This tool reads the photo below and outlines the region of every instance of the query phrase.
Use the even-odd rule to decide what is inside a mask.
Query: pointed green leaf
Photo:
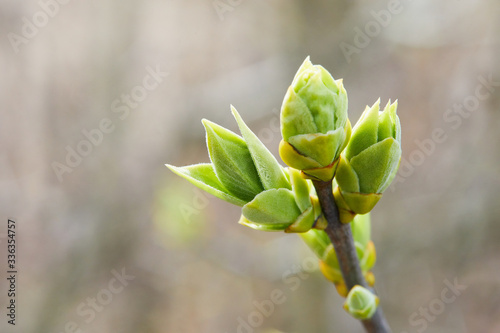
[[[360,187],[360,192],[365,193],[381,193],[380,191],[390,178],[394,169],[398,165],[401,155],[401,150],[398,142],[392,138],[388,138],[366,149],[349,161],[358,176]]]
[[[245,205],[246,202],[230,194],[217,178],[215,173],[211,164],[199,164],[182,167],[177,167],[167,164],[165,165],[176,174],[184,178],[196,186],[205,191],[221,199],[236,205],[241,206]]]
[[[379,117],[378,137],[377,140],[380,141],[384,140],[386,138],[391,137],[395,138],[395,119],[396,115],[395,112],[395,108],[391,105],[389,99],[388,103]]]
[[[337,94],[342,90],[343,86],[342,79],[338,80],[335,80],[332,76],[323,66],[319,65],[316,66],[320,69],[321,75],[321,79],[323,83],[332,93]]]
[[[301,211],[303,211],[312,206],[311,202],[310,193],[310,189],[307,180],[302,177],[299,171],[293,168],[288,168],[288,172],[290,176],[290,181],[292,185],[292,190],[294,194],[297,205]]]
[[[346,91],[343,85],[343,78],[335,81],[340,90],[337,93],[338,98],[335,98],[335,123],[337,127],[341,127],[345,125],[348,120],[348,96]]]
[[[365,110],[353,129],[351,137],[346,149],[346,158],[349,160],[364,150],[377,142],[378,130],[379,104],[380,100],[379,99],[371,108],[367,106]]]
[[[297,205],[296,206],[294,195],[290,190],[284,189],[271,189],[260,193],[250,202],[245,205],[242,210],[243,215],[249,220],[255,223],[276,224],[283,224],[288,223],[289,225],[293,223],[301,213]]]
[[[230,131],[220,126],[205,119],[202,120],[206,130],[207,140],[207,144],[211,160],[217,177],[224,186],[230,193],[244,201],[250,201],[259,193],[264,190],[255,167],[249,150],[246,143],[241,137]]]
[[[396,141],[398,141],[401,146],[401,126],[399,117],[396,114],[395,119],[395,137]],[[396,109],[395,107],[394,113],[396,113],[396,110],[398,101],[397,100],[392,104],[396,104]]]
[[[401,159],[400,159],[397,165],[392,171],[390,175],[385,183],[380,185],[380,193],[383,193],[390,185],[394,179],[396,175],[399,168],[400,163]]]
[[[306,104],[296,94],[292,87],[289,88],[284,98],[282,106],[280,119],[282,136],[285,141],[287,141],[289,137],[300,134],[313,133],[317,132],[317,127],[311,114]]]
[[[235,108],[231,106],[232,113],[236,120],[243,137],[246,142],[255,166],[260,177],[260,181],[265,189],[280,188],[284,188],[291,189],[290,183],[287,180],[282,168],[279,164],[276,159],[254,133],[249,129]]]
[[[312,228],[315,222],[314,213],[313,207],[312,206],[302,212],[297,218],[285,231],[285,232],[290,233],[302,233],[306,232]]]
[[[298,81],[301,79],[303,73],[310,70],[314,68],[314,66],[311,62],[310,60],[310,56],[307,56],[303,63],[301,65],[296,73],[292,82],[292,86],[300,85]]]
[[[359,192],[359,180],[355,170],[352,167],[347,159],[346,159],[344,154],[342,154],[340,161],[338,165],[335,177],[337,183],[342,190],[348,192]]]

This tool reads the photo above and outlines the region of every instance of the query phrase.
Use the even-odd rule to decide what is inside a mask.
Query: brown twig
[[[344,224],[340,222],[338,209],[333,196],[332,187],[332,182],[313,181],[323,213],[328,222],[328,226],[325,230],[333,244],[347,289],[349,290],[356,285],[360,285],[366,288],[371,289],[368,285],[363,275],[359,262],[355,247],[350,224]],[[371,319],[361,321],[367,332],[372,333],[391,333],[390,328],[383,314],[380,305]]]

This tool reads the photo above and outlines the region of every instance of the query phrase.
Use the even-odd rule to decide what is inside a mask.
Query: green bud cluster
[[[260,230],[270,231],[303,232],[307,231],[313,227],[326,228],[326,222],[322,216],[320,207],[311,182],[303,178],[297,170],[282,168],[275,158],[258,138],[243,121],[236,109],[232,107],[232,111],[242,135],[240,136],[227,129],[205,119],[202,120],[206,130],[207,144],[211,163],[199,164],[182,167],[167,165],[173,172],[189,181],[193,184],[221,199],[242,207],[242,214],[239,223]]]
[[[348,100],[342,79],[335,80],[327,70],[321,66],[312,64],[308,56],[297,72],[284,98],[281,110],[281,130],[282,138],[279,148],[281,158],[289,168],[282,167],[275,158],[244,122],[236,110],[231,108],[242,136],[207,120],[202,120],[206,131],[207,145],[211,163],[198,164],[181,167],[167,165],[173,172],[217,197],[243,208],[239,223],[258,230],[300,233],[301,237],[319,258],[322,274],[335,284],[339,293],[346,298],[345,309],[355,317],[362,319],[370,318],[376,310],[379,298],[359,285],[348,291],[344,282],[336,254],[328,235],[323,231],[327,226],[312,182],[331,182],[333,195],[339,211],[340,221],[346,223],[352,221],[351,226],[356,249],[361,268],[369,285],[374,285],[374,277],[371,270],[376,260],[375,246],[370,239],[370,219],[369,214],[395,177],[401,157],[401,127],[397,113],[397,102],[388,104],[380,112],[380,99],[371,107],[367,107],[353,129],[347,114]]]
[[[280,144],[279,150],[282,160],[291,167],[300,170],[305,178],[322,181],[331,181],[334,177],[339,186],[333,190],[340,214],[340,218],[343,223],[350,222],[356,214],[365,214],[372,210],[394,178],[401,158],[401,129],[399,119],[396,113],[397,103],[388,103],[381,113],[379,109],[380,99],[371,107],[367,107],[351,132],[351,126],[347,114],[348,102],[342,79],[336,80],[322,66],[313,65],[307,57],[296,74],[284,98],[281,111],[281,130],[283,139]]]
[[[366,109],[352,130],[347,114],[348,98],[341,79],[335,80],[326,69],[319,65],[313,65],[307,57],[297,72],[285,96],[281,110],[281,127],[282,139],[279,149],[281,158],[291,168],[287,169],[280,166],[276,159],[244,122],[236,110],[231,107],[242,136],[204,119],[208,147],[211,163],[179,167],[166,165],[174,172],[204,190],[226,201],[243,207],[240,223],[261,230],[283,230],[289,232],[305,232],[313,227],[324,229],[326,224],[310,180],[338,183],[332,190],[339,210],[341,223],[350,222],[356,214],[365,214],[371,211],[395,176],[401,157],[401,129],[399,119],[396,113],[397,103],[390,103],[380,112],[379,101]]]
[[[347,94],[344,88],[342,80],[334,80],[328,71],[321,66],[312,64],[308,57],[301,66],[295,76],[285,96],[281,110],[281,130],[283,138],[280,144],[279,153],[284,162],[291,167],[302,171],[308,177],[325,181],[331,180],[334,176],[339,157],[349,139],[351,127],[347,114]]]
[[[401,157],[401,128],[399,119],[396,113],[397,107],[397,101],[391,105],[390,100],[383,111],[379,111],[379,100],[371,107],[367,107],[353,129],[352,137],[343,153],[337,170],[336,179],[338,186],[334,191],[336,202],[339,207],[341,222],[349,222],[357,214],[365,214],[372,210],[394,178],[398,169]]]

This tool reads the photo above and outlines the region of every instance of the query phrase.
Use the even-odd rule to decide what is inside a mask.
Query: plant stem
[[[344,280],[348,290],[356,285],[360,285],[368,289],[373,290],[368,285],[365,279],[360,266],[355,247],[350,224],[344,224],[340,222],[338,209],[333,196],[332,185],[332,181],[327,182],[319,181],[313,181],[323,213],[328,223],[328,225],[325,231],[328,235],[334,247],[337,256]],[[380,305],[373,317],[367,320],[363,320],[362,323],[368,333],[391,333],[390,328],[383,314]]]

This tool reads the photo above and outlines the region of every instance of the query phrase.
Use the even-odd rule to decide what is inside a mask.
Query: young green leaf
[[[375,144],[364,150],[350,160],[351,167],[355,170],[359,180],[360,192],[365,193],[381,193],[381,190],[390,178],[392,172],[398,165],[401,155],[401,151],[399,143],[391,137]]]
[[[292,190],[294,194],[297,205],[301,211],[303,211],[311,207],[310,189],[308,185],[307,180],[303,178],[298,170],[292,168],[288,168],[288,172],[290,176],[290,181],[292,185]]]
[[[165,165],[176,174],[184,178],[196,186],[205,191],[221,199],[236,205],[241,206],[245,205],[246,202],[230,194],[226,188],[221,183],[218,179],[214,171],[212,164],[199,164],[182,167],[177,167],[167,164]]]
[[[220,181],[229,192],[240,199],[246,201],[251,201],[256,195],[264,190],[247,145],[241,137],[230,131],[220,126],[205,119],[202,120],[206,130],[207,142],[210,158],[214,166],[215,173]]]
[[[260,193],[250,202],[243,207],[242,212],[246,218],[254,223],[261,224],[292,224],[301,214],[301,212],[297,205],[292,191],[285,189],[271,189]]]
[[[235,108],[231,105],[231,110],[238,124],[241,133],[247,145],[264,189],[283,188],[292,189],[286,177],[282,167],[279,164],[276,159],[252,131],[248,127],[243,120]]]

